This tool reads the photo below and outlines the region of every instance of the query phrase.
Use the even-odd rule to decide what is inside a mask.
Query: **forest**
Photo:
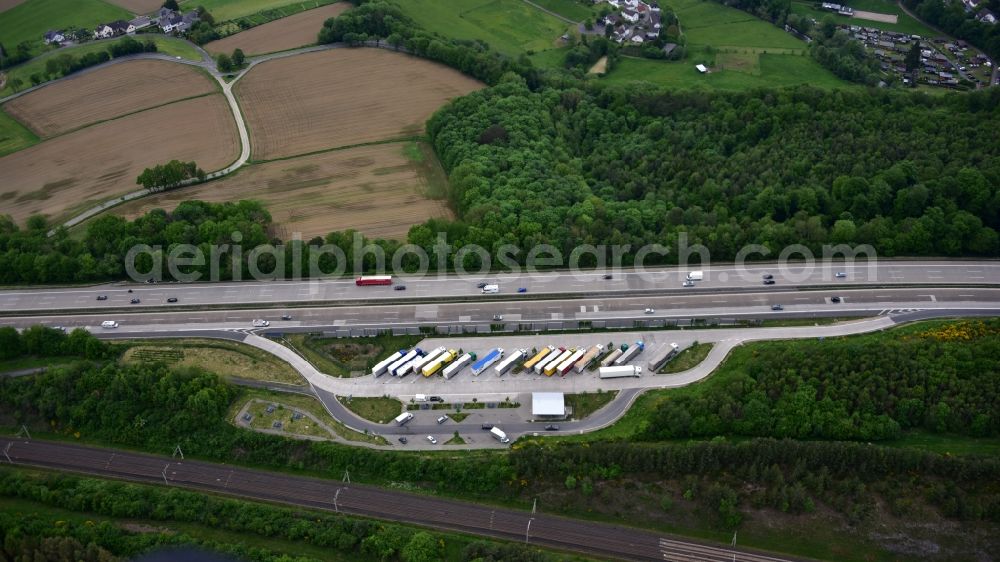
[[[712,437],[720,435],[875,441],[896,439],[909,430],[982,437],[1000,435],[1000,320],[954,322],[939,328],[921,330],[900,338],[859,337],[836,340],[761,343],[736,351],[721,370],[693,392],[665,396],[653,412],[640,439],[654,441],[684,437]]]

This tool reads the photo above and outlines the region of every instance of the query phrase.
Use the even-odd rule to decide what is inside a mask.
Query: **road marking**
[[[811,300],[807,297],[797,297],[793,299],[797,301],[802,301]]]
[[[962,297],[973,297],[976,295],[968,294],[960,294],[957,296]]]

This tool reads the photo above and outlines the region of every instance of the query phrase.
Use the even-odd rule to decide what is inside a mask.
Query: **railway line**
[[[693,562],[782,562],[794,560],[739,548],[723,547],[680,539],[651,531],[458,501],[330,480],[268,472],[221,464],[170,458],[126,451],[46,441],[0,439],[0,450],[7,452],[4,459],[14,464],[154,484],[184,487],[203,491],[424,526],[533,544],[605,558],[642,561]]]

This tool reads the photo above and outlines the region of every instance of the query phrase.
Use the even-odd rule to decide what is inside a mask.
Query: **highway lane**
[[[797,267],[780,268],[772,264],[754,264],[745,268],[719,265],[704,269],[705,279],[692,288],[682,288],[682,281],[687,272],[695,268],[650,268],[644,272],[629,270],[613,271],[611,279],[604,279],[605,272],[558,272],[456,276],[396,277],[395,284],[407,286],[405,291],[382,286],[357,287],[353,280],[277,281],[210,283],[111,284],[89,287],[0,290],[0,309],[14,312],[48,310],[96,310],[126,307],[144,308],[170,306],[167,298],[178,298],[176,306],[256,304],[261,306],[286,304],[302,306],[355,301],[397,301],[401,299],[462,299],[474,302],[491,300],[491,295],[482,295],[476,285],[482,281],[498,282],[502,297],[515,298],[519,287],[526,288],[529,295],[544,294],[632,293],[651,292],[680,294],[709,290],[762,288],[762,274],[772,274],[776,281],[774,289],[823,285],[843,286],[916,284],[927,285],[1000,285],[1000,261],[882,261],[873,264],[842,265],[826,263],[807,270]],[[140,298],[140,304],[129,305],[132,297]],[[841,270],[848,275],[844,278],[834,277]],[[107,300],[98,301],[96,297],[107,295]]]
[[[402,522],[541,545],[593,555],[626,560],[727,562],[734,559],[744,562],[778,562],[791,559],[743,549],[707,544],[645,530],[529,512],[377,488],[363,485],[248,469],[236,466],[170,458],[118,450],[36,440],[1,439],[0,446],[15,464],[82,473],[154,484],[177,486],[254,499],[279,502],[304,507]]]
[[[877,315],[890,310],[982,306],[992,307],[1000,302],[1000,289],[971,287],[961,288],[928,287],[924,288],[846,288],[834,291],[785,289],[653,296],[524,301],[485,300],[476,303],[387,304],[292,309],[178,310],[141,310],[101,313],[92,309],[75,314],[46,314],[0,317],[0,324],[22,328],[36,324],[53,326],[97,328],[104,319],[120,322],[119,332],[213,329],[249,329],[254,318],[264,318],[270,322],[269,332],[316,331],[368,326],[388,328],[396,326],[477,325],[506,323],[613,320],[620,319],[649,320],[677,318],[732,317],[780,318],[784,316]],[[771,305],[782,305],[783,311],[772,311]],[[293,316],[291,321],[280,320],[285,313]],[[840,297],[841,303],[832,302],[833,296]],[[493,320],[499,314],[503,321]]]

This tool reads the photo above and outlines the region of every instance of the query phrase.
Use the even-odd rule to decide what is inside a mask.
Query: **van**
[[[704,276],[703,271],[692,271],[687,274],[686,280],[691,281],[699,281],[703,280]]]
[[[404,412],[398,416],[394,419],[395,423],[399,426],[403,426],[414,418],[413,414],[408,412]]]
[[[481,290],[482,294],[486,294],[497,293],[499,292],[499,286],[496,284],[491,284],[484,286]]]
[[[120,325],[115,321],[108,320],[102,322],[101,327],[110,329],[111,328],[116,328]]]
[[[501,429],[497,427],[493,427],[490,431],[491,435],[499,441],[505,444],[510,442],[510,440],[505,433]]]

